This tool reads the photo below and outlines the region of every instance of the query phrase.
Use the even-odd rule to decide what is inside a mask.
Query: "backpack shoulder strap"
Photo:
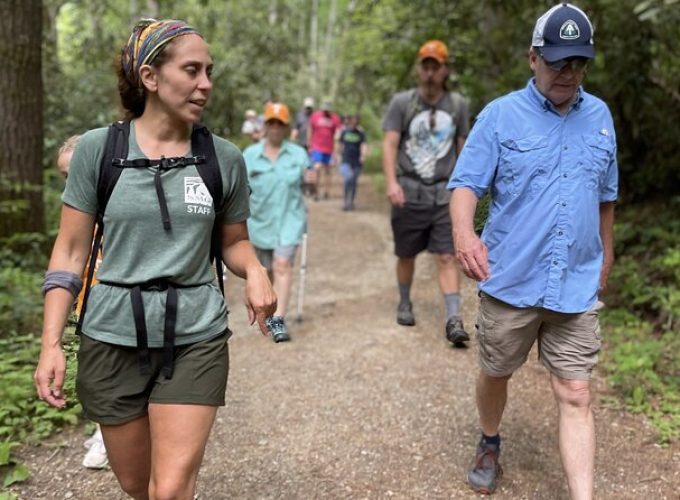
[[[408,97],[408,101],[402,124],[402,137],[408,129],[409,125],[412,120],[418,113],[420,106],[419,100],[418,89],[414,88],[409,91]]]
[[[120,122],[115,122],[109,126],[107,138],[102,159],[100,166],[99,177],[97,185],[98,219],[102,218],[108,202],[123,169],[114,167],[113,163],[114,159],[121,159],[126,160],[129,146],[130,120]],[[101,224],[102,220],[97,221]]]
[[[109,126],[102,159],[100,165],[97,187],[97,201],[96,230],[93,241],[89,262],[88,272],[84,289],[82,302],[75,331],[78,336],[81,332],[87,308],[88,300],[95,271],[97,257],[101,247],[103,232],[103,216],[112,192],[120,176],[122,169],[114,167],[113,161],[118,158],[126,159],[129,147],[128,142],[130,126],[130,121],[115,122]]]
[[[196,168],[212,197],[215,216],[211,239],[211,247],[209,259],[214,263],[220,288],[224,295],[224,274],[221,250],[221,224],[219,215],[223,209],[223,182],[220,168],[211,132],[208,128],[201,124],[195,124],[192,133],[191,141],[192,147],[192,154],[197,157],[203,157],[205,161],[196,164]]]
[[[208,128],[200,124],[195,124],[191,136],[192,155],[204,157],[206,161],[196,164],[198,172],[211,195],[216,213],[221,211],[223,207],[223,183],[220,168],[211,133]]]
[[[450,92],[450,96],[452,103],[452,108],[453,110],[451,115],[454,122],[455,122],[460,113],[463,106],[466,102],[465,97],[461,93],[456,91]]]

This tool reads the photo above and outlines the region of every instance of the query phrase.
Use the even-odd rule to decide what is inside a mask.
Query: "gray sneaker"
[[[456,347],[466,347],[465,342],[470,340],[468,333],[464,329],[463,320],[458,316],[453,316],[448,319],[445,327],[446,337],[448,341],[452,343]]]
[[[275,343],[289,341],[290,339],[283,317],[279,316],[273,316],[266,319],[266,324],[271,334],[272,338]]]
[[[502,477],[503,473],[502,468],[499,462],[500,450],[499,446],[486,443],[482,438],[478,445],[474,464],[472,469],[469,470],[467,475],[468,483],[476,493],[491,494],[496,490],[498,480]]]
[[[412,310],[412,304],[409,302],[405,302],[398,305],[397,314],[397,323],[404,326],[415,326],[415,319]]]

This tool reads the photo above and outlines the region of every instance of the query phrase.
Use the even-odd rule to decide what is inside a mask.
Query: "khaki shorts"
[[[81,334],[78,356],[78,369],[76,379],[76,389],[86,418],[105,425],[117,425],[125,423],[147,414],[149,403],[170,404],[190,404],[222,407],[225,403],[225,395],[229,365],[228,343],[229,331],[218,336],[201,342],[176,347],[173,376],[168,380],[161,373],[163,358],[163,348],[151,349],[151,372],[147,375],[141,375],[137,348],[104,343]]]
[[[481,292],[480,306],[477,324],[477,339],[479,347],[479,360],[482,371],[490,376],[499,377],[508,376],[518,369],[527,359],[534,342],[538,340],[538,350],[539,360],[553,374],[564,379],[589,380],[593,369],[597,363],[601,344],[598,316],[600,307],[599,303],[586,312],[573,314],[550,311],[542,308],[517,308]]]
[[[297,249],[297,245],[292,245],[288,246],[281,246],[274,249],[262,249],[254,246],[258,259],[263,267],[270,271],[273,269],[273,262],[275,258],[286,260],[292,264],[294,263]]]

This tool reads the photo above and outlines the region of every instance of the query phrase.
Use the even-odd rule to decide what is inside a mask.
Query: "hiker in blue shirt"
[[[266,134],[264,140],[247,148],[244,153],[251,191],[250,202],[251,215],[247,222],[250,237],[261,263],[269,271],[278,300],[276,312],[266,321],[274,342],[289,341],[290,337],[284,319],[289,301],[292,281],[292,271],[296,253],[306,229],[307,213],[303,198],[302,185],[303,174],[310,165],[309,157],[304,148],[286,139],[289,134],[290,115],[287,106],[281,103],[271,103],[266,106],[264,117]]]
[[[500,452],[499,428],[507,396],[507,383],[513,373],[525,362],[534,342],[538,343],[539,358],[548,370],[559,411],[559,450],[572,499],[592,499],[595,443],[594,421],[591,408],[590,379],[601,346],[598,321],[598,292],[605,288],[613,257],[613,222],[618,180],[615,133],[611,114],[603,101],[585,92],[581,86],[588,62],[594,57],[592,26],[584,11],[566,3],[555,6],[537,20],[528,59],[534,75],[525,88],[494,100],[481,112],[461,154],[449,184],[453,192],[451,207],[456,255],[466,275],[478,281],[481,299],[477,335],[481,371],[477,383],[477,403],[482,433],[475,461],[467,479],[476,492],[492,493],[502,472],[498,459]],[[474,232],[473,221],[477,200],[488,191],[492,197],[489,214],[481,239]]]

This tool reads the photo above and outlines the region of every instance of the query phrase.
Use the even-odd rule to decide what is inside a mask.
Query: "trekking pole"
[[[296,321],[299,323],[303,321],[302,311],[303,313],[304,292],[306,271],[307,255],[307,247],[308,235],[306,231],[302,238],[302,246],[300,264],[300,272],[298,288],[297,303],[297,316]]]

